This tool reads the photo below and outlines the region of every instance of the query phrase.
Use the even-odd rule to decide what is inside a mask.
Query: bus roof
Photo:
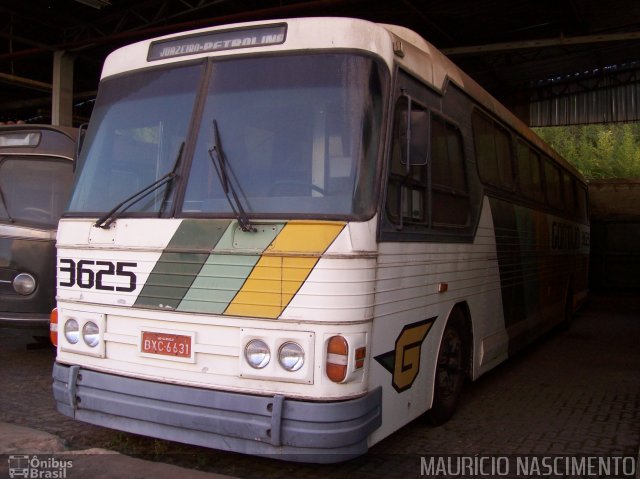
[[[200,29],[146,40],[123,47],[113,52],[106,58],[102,73],[103,78],[132,70],[211,56],[224,57],[231,55],[246,54],[336,49],[370,52],[384,59],[391,68],[393,62],[392,35],[380,25],[363,20],[337,17],[318,17],[274,20],[241,23]]]

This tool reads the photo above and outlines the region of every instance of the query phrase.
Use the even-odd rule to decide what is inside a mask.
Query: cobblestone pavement
[[[142,437],[75,422],[57,413],[52,399],[50,373],[54,356],[53,349],[26,348],[29,338],[19,331],[0,330],[0,421],[35,428],[59,436],[69,449],[106,448],[156,461],[161,461],[196,469],[247,478],[319,477],[340,478],[358,475],[358,479],[385,477],[418,477],[420,473],[420,456],[453,454],[488,455],[538,454],[625,455],[637,456],[640,442],[640,299],[619,294],[594,296],[569,330],[552,332],[516,356],[467,387],[458,412],[449,423],[435,428],[416,421],[373,447],[367,455],[346,463],[322,466],[303,465],[210,450]]]

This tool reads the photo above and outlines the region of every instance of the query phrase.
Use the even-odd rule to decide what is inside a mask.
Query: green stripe
[[[242,286],[258,260],[260,256],[215,254],[211,254],[208,259],[178,307],[182,311],[201,312],[205,313],[222,314],[237,292]]]
[[[234,227],[230,227],[220,239],[206,261],[190,288],[176,309],[182,311],[217,314],[222,314],[228,305],[243,285],[263,252],[273,241],[285,225],[283,224],[255,225],[256,232],[243,232],[234,222]]]
[[[210,252],[223,236],[231,222],[227,220],[183,220],[156,264],[135,303],[134,307],[158,308],[163,309],[176,309],[191,286],[207,260]]]
[[[166,251],[177,250],[185,250],[189,252],[202,252],[208,254],[212,249],[220,240],[231,223],[231,220],[201,220],[189,219],[183,221],[171,240],[168,245]]]

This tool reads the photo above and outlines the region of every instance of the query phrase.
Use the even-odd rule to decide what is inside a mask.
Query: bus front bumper
[[[344,401],[318,402],[294,400],[280,395],[262,396],[227,392],[144,380],[104,373],[55,362],[53,370],[53,389],[58,411],[81,421],[138,434],[217,449],[278,458],[293,461],[323,463],[344,461],[364,453],[368,450],[367,437],[381,425],[381,410],[382,390],[378,388],[359,398]]]

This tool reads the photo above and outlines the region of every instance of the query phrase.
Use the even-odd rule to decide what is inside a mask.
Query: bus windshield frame
[[[197,63],[187,62],[138,71],[104,80],[101,84],[92,122],[87,133],[67,217],[100,216],[170,171],[180,153],[180,144],[186,143],[177,176],[170,185],[158,189],[119,215],[133,217],[177,217],[238,218],[238,209],[253,219],[308,218],[365,220],[372,217],[376,210],[377,174],[382,148],[383,116],[389,89],[390,75],[384,63],[372,55],[340,51],[329,52],[212,58]],[[237,201],[229,195],[229,189],[236,194]],[[219,171],[221,157],[224,170]]]

